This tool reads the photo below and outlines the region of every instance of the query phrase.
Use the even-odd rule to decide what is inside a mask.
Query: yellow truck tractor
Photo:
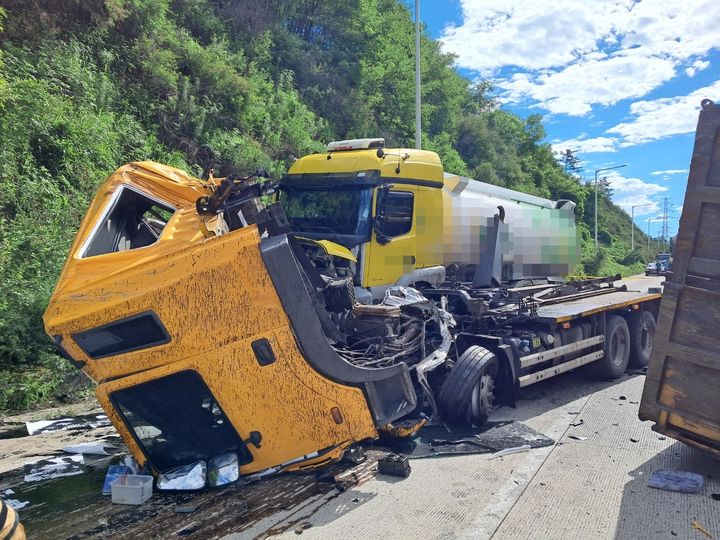
[[[573,264],[576,251],[571,202],[552,202],[445,174],[437,154],[407,149],[386,149],[381,139],[334,142],[325,153],[299,159],[277,185],[257,175],[203,180],[149,161],[120,167],[100,188],[78,232],[44,317],[46,329],[64,356],[96,382],[99,401],[138,462],[154,473],[161,489],[190,489],[222,485],[240,478],[319,466],[341,457],[350,446],[383,433],[410,436],[426,422],[483,424],[496,403],[512,404],[519,388],[584,365],[600,377],[619,377],[630,363],[642,366],[649,358],[659,297],[613,286],[613,278],[566,283],[556,277]]]
[[[494,274],[505,282],[529,284],[570,273],[579,259],[579,242],[576,234],[573,202],[565,200],[556,202],[444,172],[437,153],[412,149],[385,150],[383,139],[361,139],[329,143],[327,153],[310,155],[297,160],[280,182],[280,200],[295,233],[302,237],[332,241],[352,251],[344,255],[352,267],[358,301],[365,302],[380,298],[389,285],[437,286],[446,280],[448,269],[452,269],[460,279],[471,280],[478,264],[495,265]],[[488,260],[485,250],[498,236],[498,261]],[[499,211],[503,217],[495,227],[495,216]],[[342,253],[334,252],[337,259],[342,265]]]

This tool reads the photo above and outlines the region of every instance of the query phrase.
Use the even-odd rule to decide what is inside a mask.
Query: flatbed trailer
[[[647,310],[655,316],[657,315],[657,302],[661,298],[660,294],[650,294],[637,291],[620,290],[611,294],[600,296],[592,296],[547,306],[543,306],[538,309],[538,320],[550,324],[560,325],[578,321],[587,322],[592,319],[596,319],[597,329],[605,328],[606,320],[601,320],[609,314],[619,314],[623,316],[631,316],[641,310]],[[592,352],[538,372],[520,377],[518,385],[523,387],[581,366],[603,359],[604,351],[599,348],[605,342],[605,336],[599,333],[594,336],[583,339],[554,350],[549,353],[540,353],[520,358],[521,367],[530,367],[548,358],[550,353],[555,359],[563,354],[591,350]]]
[[[566,283],[547,284],[497,290],[494,294],[503,294],[513,298],[519,316],[509,319],[500,329],[485,332],[463,329],[457,333],[458,357],[457,365],[462,366],[464,357],[482,354],[472,347],[479,347],[501,359],[498,371],[492,374],[493,399],[501,403],[513,404],[518,389],[587,365],[590,374],[602,378],[616,378],[622,375],[628,367],[641,368],[647,365],[651,354],[661,294],[630,290],[624,285],[616,287],[614,283],[621,278],[619,276]],[[470,326],[486,319],[494,319],[507,310],[507,306],[490,310],[483,314],[468,314],[458,307],[459,303],[450,302],[448,308],[463,324],[471,320]],[[468,298],[482,296],[483,290],[463,290],[459,287],[423,291],[427,297],[436,298],[459,296],[460,291],[468,297],[462,303],[467,310]],[[441,408],[447,409],[458,401],[454,398],[443,404],[442,396],[451,393],[441,391]],[[458,389],[463,383],[458,381]]]

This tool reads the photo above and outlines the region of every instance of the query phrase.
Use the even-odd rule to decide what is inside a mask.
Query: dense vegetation
[[[76,229],[93,192],[106,175],[126,161],[150,159],[168,163],[200,175],[212,165],[221,173],[264,167],[278,176],[296,156],[321,149],[326,141],[345,137],[384,136],[390,145],[414,145],[413,24],[407,7],[399,0],[66,0],[0,0],[4,29],[0,37],[0,404],[0,410],[24,408],[49,396],[68,394],[74,380],[43,332],[41,317]],[[586,269],[590,273],[636,269],[646,253],[628,253],[629,219],[603,195],[600,231],[603,247],[597,258],[589,243],[593,207],[589,189],[558,166],[547,143],[539,115],[523,119],[499,107],[488,84],[472,85],[452,68],[453,57],[442,53],[437,42],[422,36],[424,146],[440,153],[448,170],[539,195],[576,200]],[[645,237],[637,230],[640,246]]]

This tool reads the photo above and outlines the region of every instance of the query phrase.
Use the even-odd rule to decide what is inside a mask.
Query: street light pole
[[[644,203],[646,204],[634,205],[631,208],[631,251],[634,250],[634,229],[635,225],[634,220],[634,209],[637,207],[650,206],[654,204],[652,203]]]
[[[627,164],[620,165],[611,167],[598,169],[594,171],[595,196],[594,219],[594,229],[595,251],[598,252],[598,185],[598,173],[615,169],[621,168],[627,166]]]
[[[421,149],[421,84],[420,61],[420,0],[415,0],[415,94],[415,149]]]

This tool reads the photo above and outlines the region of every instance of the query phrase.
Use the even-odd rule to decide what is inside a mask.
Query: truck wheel
[[[656,322],[654,316],[648,311],[642,311],[633,313],[629,320],[629,325],[631,344],[629,363],[630,367],[641,368],[647,366],[649,362],[652,351],[656,328]]]
[[[608,315],[605,334],[604,357],[588,365],[591,373],[599,378],[608,379],[615,379],[623,375],[628,365],[631,345],[630,334],[627,322],[624,318],[618,315]]]
[[[487,420],[494,400],[494,380],[497,374],[499,365],[497,357],[491,352],[481,346],[470,346],[460,357],[453,367],[443,383],[438,398],[438,404],[445,419],[455,423],[471,423],[477,426],[484,424]]]

